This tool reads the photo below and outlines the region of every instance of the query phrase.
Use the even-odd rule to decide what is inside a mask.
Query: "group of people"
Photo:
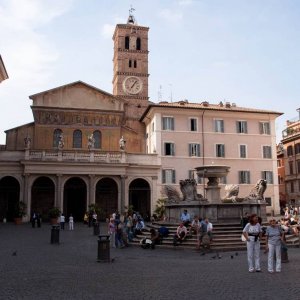
[[[145,224],[143,218],[136,212],[132,213],[128,213],[120,215],[117,211],[116,213],[111,214],[108,220],[107,219],[108,225],[108,233],[110,236],[111,246],[115,248],[122,248],[128,246],[128,243],[132,241],[134,237],[142,233],[145,229]]]
[[[198,217],[199,216],[194,216],[193,220],[191,220],[191,217],[187,210],[184,210],[180,217],[181,222],[177,228],[173,241],[173,245],[176,246],[181,243],[189,236],[196,234],[197,239],[196,246],[197,249],[200,249],[201,245],[205,245],[205,246],[209,247],[213,237],[212,233],[213,229],[213,225],[209,220],[208,218],[203,219]],[[207,238],[204,244],[204,240],[207,236]]]
[[[59,220],[60,224],[60,229],[63,230],[65,229],[65,225],[66,219],[65,215],[62,213],[60,216]],[[74,218],[71,213],[68,219],[69,229],[70,231],[74,230]]]
[[[41,226],[41,215],[39,213],[33,212],[32,212],[30,220],[31,224],[32,224],[32,228],[35,228],[36,224],[39,229]]]
[[[260,239],[262,238],[263,234],[262,226],[259,221],[259,217],[255,214],[249,216],[248,222],[245,226],[243,230],[243,235],[247,243],[247,251],[248,269],[250,273],[257,272],[261,272],[260,257]],[[266,237],[266,247],[265,252],[268,252],[268,273],[274,273],[274,258],[275,260],[275,272],[281,272],[281,250],[285,243],[285,237],[284,232],[281,227],[273,217],[269,222],[264,234]]]

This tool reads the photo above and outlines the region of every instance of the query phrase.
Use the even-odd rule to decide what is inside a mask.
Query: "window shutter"
[[[171,118],[171,130],[174,130],[174,118]]]
[[[197,147],[197,156],[200,157],[200,144],[198,144]]]
[[[225,145],[223,145],[221,146],[222,152],[222,157],[225,157]]]
[[[166,173],[165,175],[166,171],[164,170],[162,170],[162,183],[166,183]]]
[[[247,126],[247,122],[244,122],[244,133],[248,133]]]
[[[188,144],[188,149],[189,147],[188,152],[189,150],[189,156],[192,156],[192,144]]]
[[[239,133],[241,132],[240,127],[240,125],[239,127],[240,123],[238,120],[236,123],[236,132]]]
[[[263,126],[264,125],[261,121],[259,124],[259,130],[260,134],[263,134],[264,133]]]
[[[172,183],[176,183],[176,181],[175,170],[172,170]]]
[[[224,122],[222,119],[220,122],[221,128],[221,132],[224,132]]]

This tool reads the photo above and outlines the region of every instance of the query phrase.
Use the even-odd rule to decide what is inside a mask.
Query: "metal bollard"
[[[98,252],[97,261],[100,262],[108,262],[112,261],[110,259],[110,235],[99,235],[98,246]]]
[[[59,238],[60,226],[58,225],[52,225],[51,232],[51,244],[59,244]]]
[[[100,233],[99,223],[97,222],[93,224],[93,234],[95,235],[99,235]]]

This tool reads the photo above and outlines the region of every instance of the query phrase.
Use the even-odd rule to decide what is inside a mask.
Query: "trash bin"
[[[99,235],[98,246],[98,252],[97,261],[100,262],[110,262],[110,235]]]
[[[59,238],[60,226],[58,225],[52,225],[51,232],[51,244],[59,244]]]
[[[93,224],[93,234],[95,235],[99,235],[100,234],[99,223],[97,222]]]

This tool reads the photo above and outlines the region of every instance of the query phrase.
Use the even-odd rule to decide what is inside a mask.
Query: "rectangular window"
[[[272,201],[271,197],[265,197],[266,205],[267,206],[272,206]]]
[[[273,172],[271,171],[262,171],[261,176],[263,180],[264,178],[267,182],[267,184],[273,184]]]
[[[194,169],[192,170],[188,170],[188,178],[191,179],[196,179],[194,178],[195,176],[195,170]]]
[[[195,118],[190,118],[190,131],[197,131],[197,119]]]
[[[236,123],[236,127],[237,133],[247,133],[247,121],[237,121]]]
[[[290,175],[294,174],[293,163],[293,161],[289,161],[289,169]]]
[[[216,157],[225,157],[225,145],[223,144],[216,144]]]
[[[263,146],[263,158],[267,158],[268,159],[272,158],[272,150],[271,146]]]
[[[215,130],[215,132],[219,132],[223,133],[224,131],[224,120],[214,120]]]
[[[163,130],[174,130],[174,118],[172,117],[163,117],[162,120]]]
[[[281,167],[281,160],[277,160],[277,167]]]
[[[225,175],[224,177],[220,177],[219,182],[221,184],[227,184],[227,178]]]
[[[195,156],[200,157],[200,144],[195,143],[191,143],[190,145],[189,143],[189,156]]]
[[[164,155],[169,156],[174,156],[175,154],[175,147],[174,143],[165,143],[164,146]]]
[[[171,184],[176,182],[175,171],[176,170],[170,169],[164,169],[166,170],[162,170],[162,183],[165,184]]]
[[[297,173],[300,174],[300,160],[298,160],[296,161],[297,167]]]
[[[239,171],[239,184],[250,184],[250,171]]]
[[[259,122],[259,126],[260,134],[270,135],[270,123],[268,122]]]
[[[294,193],[294,182],[290,182],[290,187],[291,193]]]
[[[246,158],[247,156],[247,149],[246,145],[239,145],[240,158]]]

